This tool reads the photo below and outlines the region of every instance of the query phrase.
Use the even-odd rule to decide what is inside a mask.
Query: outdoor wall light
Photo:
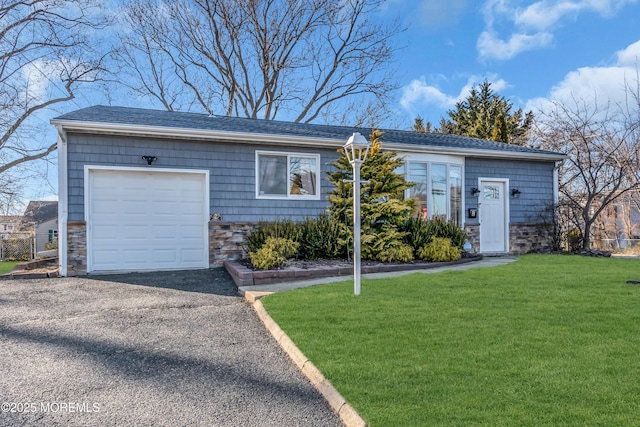
[[[511,196],[514,198],[519,198],[521,193],[522,192],[518,189],[512,189],[511,192]]]
[[[480,191],[477,187],[473,187],[471,190],[471,195],[474,196],[475,196],[480,193]]]
[[[141,158],[146,161],[147,161],[148,165],[152,165],[153,161],[156,161],[158,157],[154,156],[143,155]]]

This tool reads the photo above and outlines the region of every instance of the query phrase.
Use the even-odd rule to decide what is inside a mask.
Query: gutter
[[[63,277],[67,277],[68,259],[68,238],[67,234],[68,212],[68,161],[67,138],[64,128],[60,125],[56,125],[58,136],[58,144],[57,142],[58,156],[58,225],[59,230],[58,237],[58,257],[59,275]]]
[[[342,148],[349,135],[345,135],[344,139],[311,137],[307,136],[239,132],[185,128],[176,128],[164,126],[130,125],[132,124],[92,122],[72,120],[54,120],[50,122],[66,131],[89,132],[97,134],[125,135],[151,137],[228,142],[247,144],[284,145],[293,145],[298,147]],[[543,152],[535,153],[468,148],[458,148],[435,146],[426,146],[388,142],[383,142],[385,149],[406,153],[422,153],[458,155],[468,157],[486,157],[512,159],[546,161],[558,161],[566,158],[564,154]]]

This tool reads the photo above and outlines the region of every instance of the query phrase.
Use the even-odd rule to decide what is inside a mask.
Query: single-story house
[[[58,237],[58,201],[30,201],[26,208],[22,218],[22,222],[21,226],[23,230],[29,231],[35,238],[35,253],[40,252],[45,250],[47,244],[55,244]]]
[[[368,136],[372,129],[296,123],[108,106],[95,106],[67,113],[51,120],[58,130],[59,194],[60,253],[61,275],[76,275],[96,272],[196,268],[208,268],[242,256],[245,236],[259,221],[289,218],[299,220],[327,210],[326,194],[332,189],[324,174],[338,155],[337,151],[355,131]],[[520,253],[548,246],[548,223],[540,219],[545,209],[557,201],[557,163],[565,159],[563,154],[454,135],[392,130],[383,130],[383,149],[396,151],[404,158],[406,178],[418,184],[407,196],[416,196],[421,202],[421,214],[428,217],[438,216],[454,221],[466,230],[476,253]]]

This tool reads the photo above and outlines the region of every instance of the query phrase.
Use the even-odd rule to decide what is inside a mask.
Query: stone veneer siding
[[[528,223],[510,223],[509,252],[513,254],[522,254],[534,251],[543,251],[551,249],[550,238],[548,226],[544,224]],[[468,236],[468,240],[472,245],[472,252],[477,254],[480,250],[480,229],[479,224],[465,224],[464,229]]]
[[[87,275],[87,250],[86,223],[83,221],[69,221],[67,225],[67,247],[68,251],[67,268],[67,276]]]
[[[238,260],[246,257],[247,234],[256,227],[258,223],[239,223],[212,221],[209,224],[209,257],[210,267],[222,267],[225,261]],[[86,223],[82,221],[69,221],[67,228],[68,256],[67,276],[87,275],[87,250]]]
[[[218,267],[223,266],[224,262],[237,260],[248,257],[246,250],[247,242],[247,235],[256,228],[257,223],[245,222],[234,222],[212,221],[209,224],[209,261],[211,267]]]
[[[514,224],[510,224],[510,252],[516,254],[522,254],[530,252],[551,250],[551,240],[548,225],[536,223],[518,223]]]
[[[240,223],[234,222],[210,221],[209,226],[209,257],[210,267],[222,267],[225,261],[239,260],[248,256],[246,251],[247,239],[246,235],[255,229],[258,223],[244,222]],[[544,224],[534,224],[521,223],[510,225],[510,253],[521,254],[534,251],[550,249],[550,241],[548,229]],[[68,276],[87,275],[87,252],[86,223],[82,221],[70,221],[67,226],[68,258]],[[465,224],[465,228],[473,253],[478,253],[480,244],[479,239],[479,224]]]
[[[480,250],[479,229],[479,224],[464,224],[464,230],[467,235],[467,240],[471,243],[472,247],[471,253],[478,254]]]

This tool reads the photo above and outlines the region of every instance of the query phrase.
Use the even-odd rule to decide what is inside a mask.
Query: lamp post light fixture
[[[350,163],[353,169],[353,180],[346,180],[346,182],[353,182],[354,189],[353,194],[354,244],[354,295],[360,295],[361,271],[361,221],[360,206],[361,202],[360,197],[360,185],[368,181],[360,181],[360,170],[362,165],[366,160],[370,147],[369,141],[359,133],[355,132],[347,141],[343,148]]]

